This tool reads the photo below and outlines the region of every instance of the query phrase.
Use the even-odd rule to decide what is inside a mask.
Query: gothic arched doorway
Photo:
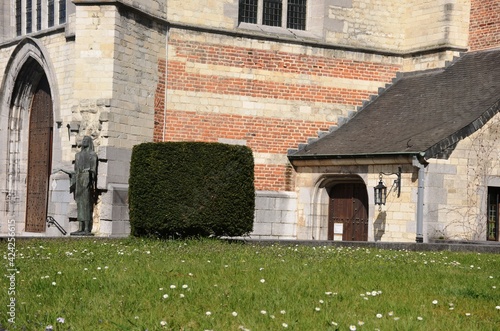
[[[339,183],[329,188],[328,233],[328,240],[334,240],[335,236],[341,234],[343,241],[368,241],[368,197],[365,184],[359,183]]]
[[[46,224],[49,186],[49,180],[51,168],[52,156],[53,111],[51,93],[49,84],[45,75],[40,80],[37,87],[34,92],[29,112],[28,170],[27,177],[27,185],[26,208],[25,232],[44,232]]]

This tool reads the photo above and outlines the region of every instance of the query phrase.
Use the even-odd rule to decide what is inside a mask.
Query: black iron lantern
[[[384,175],[390,176],[391,175],[396,175],[398,179],[394,180],[394,183],[391,188],[391,192],[394,187],[395,187],[397,191],[397,197],[400,198],[401,188],[401,176],[402,168],[398,166],[398,172],[394,173],[387,173],[379,172],[379,181],[378,185],[374,187],[374,199],[375,205],[379,205],[381,209],[381,205],[385,205],[386,203],[387,192],[387,188],[384,184],[382,179]]]
[[[380,205],[378,206],[385,205],[386,201],[386,198],[387,188],[384,184],[381,178],[380,177],[378,185],[374,187],[374,199],[375,205]]]

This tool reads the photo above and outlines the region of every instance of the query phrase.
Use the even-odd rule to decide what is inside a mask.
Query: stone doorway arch
[[[312,239],[341,241],[344,240],[356,240],[367,241],[369,238],[369,232],[370,222],[368,221],[369,215],[369,197],[366,184],[362,177],[356,174],[325,174],[318,178],[315,185],[311,202],[311,223]],[[344,225],[338,218],[338,216],[333,209],[341,207],[334,202],[334,198],[340,198],[344,203],[349,200],[356,205],[357,210],[363,214],[363,228],[353,223]],[[361,222],[361,219],[356,220],[357,213],[353,213],[349,219],[356,222]],[[359,237],[352,237],[353,233],[359,233]],[[351,235],[347,236],[348,231]],[[352,209],[346,208],[347,211]]]
[[[15,221],[16,227],[16,233],[21,235],[25,232],[45,232],[47,209],[50,204],[49,187],[54,145],[54,127],[60,122],[58,97],[54,69],[48,60],[47,51],[38,41],[30,38],[24,38],[13,51],[5,70],[0,88],[0,141],[5,141],[0,146],[0,165],[5,171],[0,172],[0,213],[2,217],[1,231],[5,232],[7,228],[4,224]],[[30,175],[29,168],[39,162],[43,165],[33,167],[37,170]],[[34,222],[30,215],[39,215]],[[35,207],[33,201],[39,201]],[[60,147],[60,142],[55,143]]]

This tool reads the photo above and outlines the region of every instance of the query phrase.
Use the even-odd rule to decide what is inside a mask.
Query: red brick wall
[[[177,110],[174,105],[165,110],[165,70],[168,69],[168,94],[174,94],[178,91],[202,92],[206,95],[230,95],[260,98],[271,100],[279,99],[296,101],[302,104],[316,102],[340,104],[353,107],[359,105],[375,92],[351,88],[339,88],[323,86],[314,82],[314,77],[346,78],[365,81],[390,82],[400,68],[396,65],[386,65],[374,62],[364,62],[338,58],[329,58],[318,56],[293,54],[276,51],[261,50],[232,46],[225,46],[181,40],[170,40],[169,44],[175,51],[175,57],[169,56],[168,67],[163,59],[159,60],[158,67],[160,77],[155,100],[155,122],[154,141],[196,141],[217,142],[219,138],[245,140],[248,146],[256,153],[266,153],[286,155],[288,149],[297,147],[299,143],[305,143],[309,137],[317,137],[318,130],[326,130],[337,122],[290,119],[288,115],[281,118],[275,116],[245,116],[237,114],[202,112],[197,112],[198,105],[193,105],[191,110]],[[292,171],[290,166],[270,164],[255,164],[255,184],[257,190],[293,190]],[[216,72],[208,74],[201,74],[187,68],[192,63],[228,68],[233,67],[264,71],[271,77],[285,74],[299,77],[303,80],[304,75],[311,77],[311,83],[305,84],[297,79],[287,80],[282,82],[248,79],[243,77],[223,75]],[[199,104],[204,104],[202,99]]]
[[[500,46],[500,0],[471,0],[471,10],[469,32],[469,49],[472,51],[498,47]]]
[[[299,55],[274,51],[269,51],[187,42],[181,40],[169,42],[176,50],[176,54],[183,62],[169,62],[169,78],[177,89],[249,96],[309,101],[346,102],[351,105],[359,104],[359,99],[368,96],[367,91],[329,89],[318,86],[291,84],[267,84],[261,81],[242,79],[231,79],[217,76],[217,74],[204,76],[187,73],[185,69],[185,64],[190,62],[250,69],[268,70],[270,75],[282,73],[317,76],[345,78],[378,81],[391,81],[399,67],[390,65],[316,56]]]
[[[285,154],[289,148],[296,148],[299,142],[305,142],[307,138],[317,136],[317,130],[327,130],[331,123],[327,122],[309,122],[298,120],[279,119],[223,114],[213,114],[167,110],[167,129],[163,141],[194,141],[217,142],[219,138],[246,140],[247,146],[251,148],[253,152],[262,153]],[[285,177],[286,167],[269,165],[256,165],[256,188],[260,190],[291,190],[290,186]]]

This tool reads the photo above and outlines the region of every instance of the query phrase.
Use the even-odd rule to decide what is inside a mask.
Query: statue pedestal
[[[74,232],[70,233],[70,236],[79,236],[83,237],[90,236],[94,236],[94,234],[93,233],[77,232]]]

